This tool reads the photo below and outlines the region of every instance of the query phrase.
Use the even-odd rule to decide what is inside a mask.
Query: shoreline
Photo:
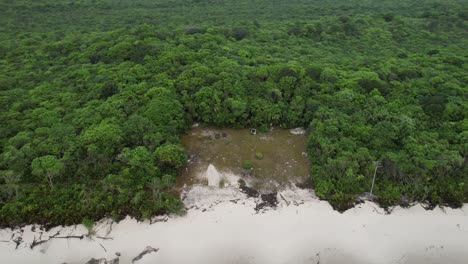
[[[118,259],[118,263],[305,263],[462,263],[468,258],[468,203],[459,209],[437,207],[432,210],[426,210],[420,204],[407,208],[395,207],[391,214],[387,214],[384,209],[371,202],[364,202],[342,213],[337,212],[325,201],[318,200],[302,189],[291,189],[280,192],[284,199],[278,199],[277,209],[255,210],[259,198],[250,197],[234,188],[219,189],[206,186],[193,186],[184,198],[187,208],[187,214],[183,216],[158,217],[141,222],[129,217],[117,223],[109,219],[102,220],[94,226],[95,234],[91,237],[86,236],[88,230],[82,225],[56,227],[44,232],[34,225],[29,225],[19,229],[0,229],[0,253],[7,263],[87,263],[91,258],[111,260]],[[139,261],[131,261],[148,247],[158,250],[143,255]],[[60,231],[58,236],[31,248],[32,243],[43,240],[55,235]],[[17,246],[12,240],[20,237],[23,241]]]

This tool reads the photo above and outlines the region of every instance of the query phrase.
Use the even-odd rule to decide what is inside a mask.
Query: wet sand
[[[31,249],[31,242],[39,237],[39,229],[32,233],[30,225],[21,233],[7,229],[0,231],[0,253],[3,263],[85,263],[92,258],[114,259],[116,251],[120,253],[119,263],[129,263],[148,246],[160,250],[143,256],[137,263],[165,263],[236,264],[253,263],[264,264],[289,263],[293,264],[310,263],[360,263],[410,263],[415,264],[440,263],[463,264],[468,258],[468,204],[461,209],[439,208],[427,212],[419,204],[408,209],[396,208],[391,214],[387,214],[375,204],[367,202],[341,214],[333,210],[327,202],[317,200],[310,191],[294,188],[280,192],[278,208],[256,212],[254,208],[259,198],[248,197],[235,187],[219,188],[197,185],[185,193],[184,201],[188,208],[186,216],[170,216],[152,224],[148,221],[141,223],[129,218],[115,224],[106,219],[96,226],[96,233],[93,238],[73,239],[52,239]],[[44,240],[59,230],[62,235],[81,235],[87,232],[82,225],[55,228],[41,235]],[[12,235],[23,236],[23,241],[15,251],[16,244],[10,240]]]

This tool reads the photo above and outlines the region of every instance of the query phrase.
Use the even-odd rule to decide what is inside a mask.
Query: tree
[[[63,163],[54,156],[50,155],[46,155],[48,156],[44,156],[37,158],[35,158],[32,162],[31,166],[33,174],[39,176],[46,177],[50,186],[51,190],[53,188],[53,184],[52,179],[59,175],[63,169]]]
[[[21,178],[21,175],[11,170],[8,170],[4,171],[0,171],[0,200],[0,204],[5,202],[11,199],[12,198],[17,197],[18,193],[19,186],[19,182]],[[4,184],[1,183],[3,181]]]
[[[187,159],[186,155],[182,146],[174,144],[169,144],[158,147],[155,152],[155,156],[158,162],[161,166],[170,167],[176,168],[177,169],[183,166],[185,163]]]
[[[221,96],[220,92],[215,89],[208,87],[204,87],[197,91],[194,95],[194,101],[196,108],[197,119],[203,122],[208,123],[214,123],[221,109]]]
[[[161,178],[157,177],[153,177],[150,182],[149,186],[152,191],[153,200],[158,202],[161,203],[162,201],[162,191],[168,188],[172,185],[175,180],[174,177],[168,174],[164,174]]]
[[[155,88],[152,88],[144,95],[149,101],[144,108],[143,116],[152,121],[156,131],[159,132],[169,134],[177,134],[185,127],[184,112],[182,106],[175,96],[175,94],[168,89],[159,87]]]
[[[243,28],[233,28],[232,31],[231,36],[235,39],[239,41],[240,40],[244,39],[249,33],[247,29]]]
[[[130,146],[147,145],[145,146],[152,145],[151,142],[146,143],[144,139],[146,135],[153,134],[156,129],[153,123],[147,118],[143,117],[139,115],[131,115],[125,122],[122,127],[123,132],[124,134],[124,138],[126,145]]]
[[[125,148],[123,149],[121,154],[118,157],[119,160],[123,162],[129,166],[133,176],[136,176],[140,178],[147,177],[152,177],[158,175],[158,169],[154,163],[154,156],[149,152],[147,148],[143,146],[140,146],[133,149]]]
[[[122,132],[119,126],[110,120],[106,121],[106,120],[96,125],[91,126],[85,131],[80,135],[81,142],[86,149],[89,158],[94,161],[100,160],[103,161],[109,160],[115,153],[115,152],[119,147],[122,140]]]

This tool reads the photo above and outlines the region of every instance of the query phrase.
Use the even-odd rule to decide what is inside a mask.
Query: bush
[[[261,124],[263,125],[260,125],[258,129],[260,131],[258,132],[264,133],[268,132],[270,129],[271,128],[267,125],[265,124]]]
[[[88,235],[93,235],[95,232],[93,228],[94,228],[94,221],[88,218],[84,218],[82,222],[82,223],[86,228],[88,231]]]
[[[402,197],[401,191],[399,187],[391,184],[385,184],[382,191],[376,192],[379,198],[378,199],[379,205],[385,208],[386,208],[392,205],[398,204],[401,200],[401,195]]]
[[[247,160],[243,162],[242,167],[247,170],[249,170],[253,169],[254,166],[252,161],[248,160]]]
[[[262,160],[264,157],[263,153],[259,152],[258,151],[255,155],[256,158],[260,160]]]
[[[335,191],[335,187],[333,183],[331,181],[327,180],[320,180],[315,186],[315,192],[318,197],[322,199],[326,199]]]
[[[161,166],[172,167],[179,169],[178,168],[182,167],[185,163],[187,159],[184,149],[182,146],[174,144],[168,144],[159,147],[156,149],[155,154],[156,158]]]
[[[345,194],[341,192],[337,192],[337,193],[332,194],[329,201],[333,208],[339,212],[343,212],[350,208],[355,204],[356,196],[354,195],[349,194]]]

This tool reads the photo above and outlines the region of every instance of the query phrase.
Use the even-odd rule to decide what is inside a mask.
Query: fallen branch
[[[284,196],[280,193],[280,197],[285,201],[288,206],[289,206],[290,202],[286,200]]]
[[[60,233],[60,231],[57,231],[55,235],[49,236],[49,238],[45,240],[41,240],[42,236],[42,232],[40,235],[39,240],[36,240],[36,239],[35,235],[32,244],[31,242],[30,248],[32,249],[38,245],[48,242],[49,240],[59,235]]]
[[[113,238],[111,237],[106,237],[96,236],[96,238],[104,240],[113,240]]]
[[[72,238],[80,239],[80,240],[84,238],[86,236],[84,235],[77,236],[77,235],[62,236],[58,236],[60,233],[60,231],[57,231],[57,233],[53,235],[48,237],[49,238],[44,240],[40,240],[42,237],[42,233],[38,240],[37,241],[35,237],[34,239],[30,246],[31,249],[39,245],[47,242],[52,239],[74,239]]]
[[[136,263],[135,262],[140,260],[146,255],[154,252],[158,252],[159,250],[159,248],[154,248],[150,246],[147,246],[139,255],[132,259],[132,263]]]
[[[16,250],[23,240],[22,237],[19,237],[16,239],[12,241],[16,243],[15,250]]]
[[[81,240],[82,239],[86,236],[85,235],[81,235],[79,236],[75,235],[72,235],[68,236],[58,236],[53,238],[65,239],[76,238]]]
[[[150,225],[155,224],[153,223],[163,222],[167,222],[169,218],[167,215],[165,215],[158,217],[150,218]]]
[[[228,200],[231,202],[237,204],[237,202],[241,199],[231,199],[233,200]]]
[[[108,230],[106,234],[105,233],[105,237],[109,236],[109,235],[112,231],[113,226],[114,222],[112,219]]]
[[[106,248],[100,243],[98,244],[103,248],[105,252],[107,252]]]
[[[15,238],[16,233],[11,232],[11,236],[10,241],[14,242],[16,244],[15,248],[16,250],[21,243],[23,241],[21,232],[20,234],[21,234],[20,236],[16,236]]]

